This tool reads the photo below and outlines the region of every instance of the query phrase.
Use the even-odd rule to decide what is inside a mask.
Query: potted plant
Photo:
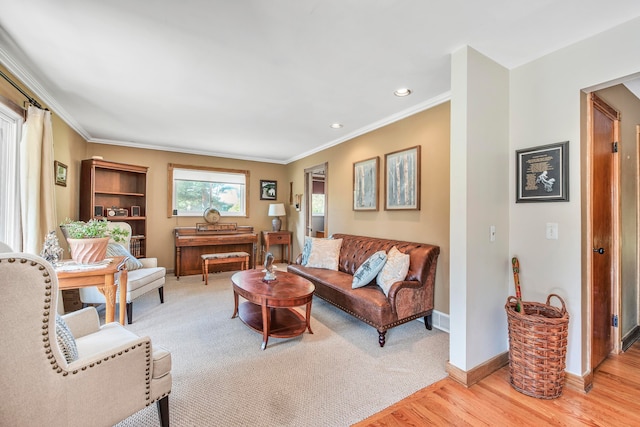
[[[68,219],[60,225],[60,226],[69,246],[71,254],[71,258],[75,261],[83,264],[87,264],[99,262],[105,259],[107,246],[110,239],[120,243],[125,241],[129,233],[119,227],[109,227],[107,220],[92,219],[86,222],[82,221],[73,221]]]

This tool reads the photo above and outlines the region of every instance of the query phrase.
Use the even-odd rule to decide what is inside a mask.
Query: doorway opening
[[[305,195],[304,201],[305,221],[305,235],[311,237],[326,237],[328,230],[328,164],[325,163],[305,169]]]

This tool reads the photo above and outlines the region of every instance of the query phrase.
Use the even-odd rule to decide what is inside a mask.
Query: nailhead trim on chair
[[[64,371],[58,364],[55,356],[52,351],[49,336],[49,322],[50,318],[52,281],[44,265],[31,260],[30,265],[38,268],[39,270],[44,271],[43,278],[44,276],[45,289],[44,308],[42,322],[43,347],[52,367],[57,373],[61,373],[63,377],[67,377],[70,371]],[[150,341],[145,341],[146,365],[146,375],[145,379],[146,389],[146,406],[147,406],[167,396],[172,392],[164,393],[153,400],[150,395],[151,371],[152,358]],[[142,343],[138,343],[115,354],[110,355],[101,360],[89,364],[88,367],[92,368],[104,361],[106,362],[119,356],[142,347]],[[70,372],[74,375],[87,370],[87,365]],[[9,258],[7,261],[11,263],[16,262],[16,258]],[[29,260],[19,258],[19,262],[24,263],[29,262]]]
[[[45,286],[44,301],[42,324],[43,347],[53,370],[65,377],[69,375],[69,371],[64,371],[59,365],[51,349],[49,333],[50,309],[51,311],[52,280],[44,265],[34,261],[29,261],[31,266],[35,267],[44,272],[43,275]],[[148,340],[145,344],[146,354],[146,388],[147,400],[149,400],[150,388],[150,367],[152,362],[151,353],[151,344]],[[107,356],[103,360],[99,360],[89,364],[89,368],[95,367],[96,365],[100,365],[102,361],[107,361],[137,348],[141,347],[143,343],[139,343],[118,353]],[[74,375],[86,370],[88,366],[82,366],[80,370],[76,369],[70,372]],[[7,261],[11,263],[16,262],[17,258],[9,258]],[[26,263],[30,260],[22,259],[17,260],[21,263]],[[162,399],[167,393],[155,400]],[[147,402],[147,406],[155,401]]]

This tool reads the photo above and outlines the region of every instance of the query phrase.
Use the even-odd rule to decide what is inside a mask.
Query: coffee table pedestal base
[[[262,350],[266,349],[269,336],[280,338],[288,338],[302,335],[307,328],[309,333],[313,333],[305,317],[296,310],[289,308],[273,308],[262,306],[249,302],[244,302],[238,306],[238,316],[247,326],[263,335]]]

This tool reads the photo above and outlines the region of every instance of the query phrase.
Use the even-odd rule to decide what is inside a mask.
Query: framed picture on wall
[[[277,181],[265,180],[260,180],[260,200],[277,200]]]
[[[68,166],[58,161],[54,161],[54,172],[55,184],[62,186],[67,186],[67,176]]]
[[[378,211],[379,186],[378,184],[379,168],[379,157],[376,157],[353,163],[353,210],[360,211]]]
[[[540,146],[516,151],[516,203],[529,202],[540,202],[569,201],[568,162],[568,151],[569,141],[559,143]]]
[[[420,146],[416,146],[407,149],[386,154],[385,157],[385,210],[420,210],[420,167],[421,151]]]

